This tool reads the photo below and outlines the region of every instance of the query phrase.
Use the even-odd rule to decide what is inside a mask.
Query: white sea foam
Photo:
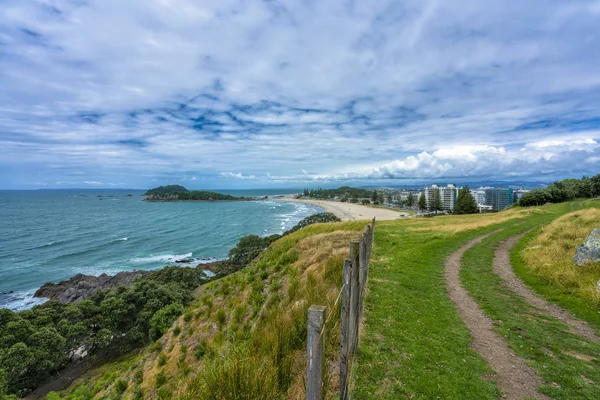
[[[42,304],[48,300],[44,298],[34,298],[33,296],[36,290],[31,288],[31,290],[21,291],[16,292],[7,294],[0,295],[0,308],[8,308],[14,311],[19,311],[29,309],[37,305]]]
[[[128,237],[122,237],[124,238],[120,238],[112,240],[111,243],[119,242],[123,242],[128,240]]]
[[[131,262],[136,263],[145,263],[168,262],[174,262],[181,259],[191,258],[194,253],[185,253],[187,254],[175,255],[170,254],[162,255],[158,255],[146,257],[140,257],[131,259]]]

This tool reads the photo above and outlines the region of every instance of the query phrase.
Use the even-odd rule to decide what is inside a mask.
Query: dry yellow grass
[[[197,398],[223,398],[219,387],[241,383],[243,390],[254,390],[258,387],[271,398],[301,399],[304,395],[302,376],[305,364],[306,311],[311,304],[324,304],[333,315],[329,329],[333,332],[339,332],[339,314],[333,307],[340,287],[343,258],[349,255],[349,241],[358,239],[365,221],[344,223],[312,225],[273,243],[269,249],[246,269],[200,287],[194,293],[195,300],[156,345],[151,346],[140,355],[120,366],[105,366],[101,375],[93,376],[73,386],[65,395],[81,386],[93,387],[103,386],[100,391],[94,390],[95,398],[113,393],[115,380],[108,374],[131,383],[119,397],[124,399]],[[332,395],[337,389],[339,346],[339,334],[326,335],[327,374],[326,389]],[[196,357],[195,352],[199,344],[206,350],[202,356]],[[157,379],[166,380],[160,386]]]
[[[496,213],[461,215],[442,215],[431,218],[403,220],[401,221],[410,225],[406,230],[413,231],[418,231],[439,230],[451,233],[455,233],[463,231],[476,229],[485,227],[490,225],[502,223],[511,220],[525,218],[533,214],[544,213],[548,212],[542,207],[522,208],[519,207]]]
[[[596,285],[600,277],[600,263],[589,263],[581,267],[577,266],[572,259],[576,249],[580,245],[593,228],[600,227],[600,209],[587,209],[564,215],[545,227],[541,232],[522,253],[523,259],[530,270],[536,274],[544,277],[549,280],[552,284],[566,289],[575,295],[600,306],[600,294],[596,289]]]

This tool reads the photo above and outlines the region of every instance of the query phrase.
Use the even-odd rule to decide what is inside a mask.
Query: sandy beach
[[[333,213],[343,221],[365,220],[369,220],[374,217],[378,220],[394,220],[400,217],[401,210],[395,211],[387,209],[371,207],[359,204],[344,202],[345,203],[331,201],[307,199],[279,198],[278,201],[302,202],[316,205],[324,209],[325,211]]]

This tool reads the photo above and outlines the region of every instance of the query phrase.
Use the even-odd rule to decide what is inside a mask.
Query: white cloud
[[[0,21],[0,189],[38,180],[51,186],[74,185],[91,176],[98,182],[121,182],[142,188],[153,182],[177,182],[183,178],[203,185],[323,180],[386,177],[408,178],[488,174],[506,177],[521,173],[533,177],[546,173],[558,176],[596,172],[594,143],[600,139],[600,37],[596,33],[600,22],[599,1],[511,0],[495,3],[467,0],[421,0],[362,2],[335,0],[301,2],[163,0],[152,2],[139,0],[37,1],[4,0]],[[497,169],[483,160],[491,160],[506,167]]]
[[[221,171],[220,176],[226,178],[240,179],[244,180],[249,179],[256,179],[256,176],[252,175],[244,175],[241,173],[226,172],[222,172]]]

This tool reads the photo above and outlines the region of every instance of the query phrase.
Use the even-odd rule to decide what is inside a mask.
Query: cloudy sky
[[[111,187],[143,188],[177,182],[192,188],[290,187],[372,183],[394,185],[417,181],[504,180],[549,180],[600,173],[600,1],[528,0],[406,0],[402,1],[272,0],[1,0],[0,10],[0,188]]]

